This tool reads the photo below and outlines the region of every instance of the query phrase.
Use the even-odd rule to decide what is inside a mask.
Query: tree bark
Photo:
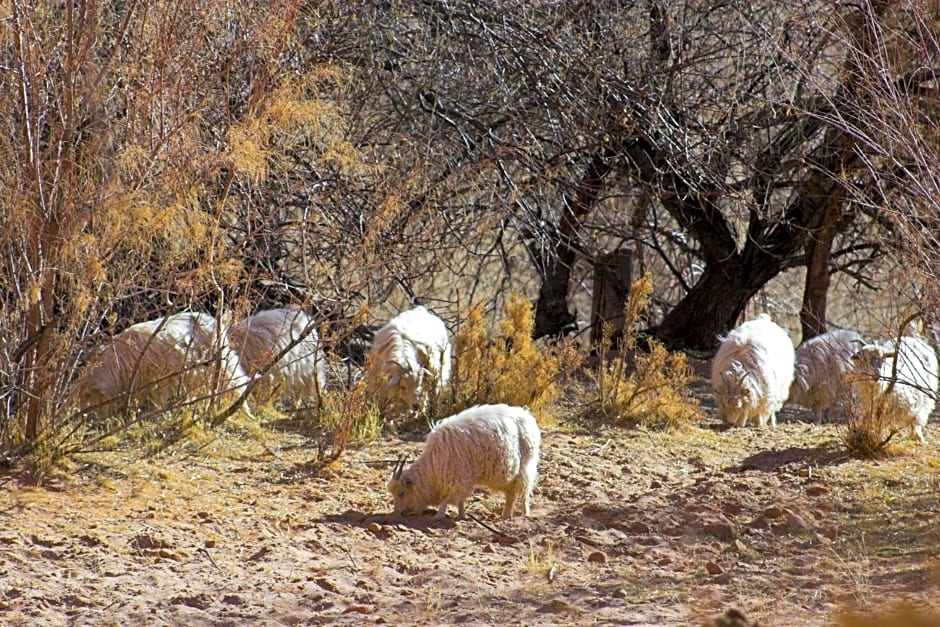
[[[576,330],[576,317],[568,308],[568,291],[571,269],[577,254],[575,243],[582,221],[595,205],[604,186],[604,179],[611,171],[610,159],[613,153],[608,145],[594,154],[585,173],[573,194],[565,197],[556,240],[543,264],[542,279],[534,314],[533,337],[562,336]],[[538,259],[542,254],[532,249],[533,256]]]
[[[840,207],[831,202],[826,211],[822,226],[808,241],[805,248],[806,275],[802,305],[800,314],[802,342],[827,331],[827,298],[830,285],[829,265],[833,242],[838,230],[838,221],[841,215]]]

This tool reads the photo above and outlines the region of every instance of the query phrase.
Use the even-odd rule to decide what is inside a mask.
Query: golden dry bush
[[[845,421],[840,430],[840,438],[848,453],[854,457],[865,459],[871,459],[889,456],[895,452],[890,444],[896,434],[911,425],[913,418],[896,396],[888,392],[883,391],[877,382],[869,381],[854,381],[852,387],[852,393],[845,410]]]
[[[531,303],[515,295],[509,298],[504,308],[504,315],[494,336],[488,335],[481,306],[471,308],[455,335],[451,384],[431,400],[429,415],[439,417],[453,414],[473,405],[487,403],[502,403],[528,407],[541,423],[550,414],[559,392],[559,380],[576,367],[580,358],[575,348],[565,342],[551,347],[534,341],[531,335],[533,320]]]
[[[615,423],[657,428],[672,429],[702,419],[703,415],[696,399],[686,389],[697,378],[683,353],[671,353],[655,340],[650,340],[646,353],[636,350],[636,337],[643,310],[652,291],[652,282],[649,275],[644,275],[632,284],[624,310],[624,332],[616,351],[611,352],[601,351],[597,369],[592,375],[594,387],[584,392],[588,397],[585,401],[588,416]],[[610,346],[613,331],[606,326],[599,346]]]

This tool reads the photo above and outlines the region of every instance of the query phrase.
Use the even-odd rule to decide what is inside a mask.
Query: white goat
[[[878,382],[882,391],[887,390],[892,380],[895,381],[892,393],[909,412],[912,418],[912,435],[920,441],[924,441],[923,429],[935,407],[940,375],[937,356],[933,348],[922,338],[913,336],[901,336],[899,350],[896,338],[873,344],[866,344],[852,357],[859,375]]]
[[[446,327],[443,321],[423,307],[420,306],[397,315],[376,333],[372,348],[366,362],[366,378],[370,391],[383,409],[395,413],[402,413],[421,409],[427,401],[429,390],[425,387],[430,378],[438,391],[449,382],[451,366],[451,348]]]
[[[752,417],[759,426],[776,426],[776,413],[785,403],[794,374],[795,351],[791,340],[786,331],[774,323],[767,314],[761,314],[755,319],[743,323],[720,339],[721,343],[712,365],[712,382],[719,414],[725,422],[738,426],[745,426]]]
[[[506,496],[503,519],[511,518],[516,497],[522,496],[524,515],[529,516],[531,496],[536,483],[541,441],[541,436],[536,420],[527,409],[503,404],[475,406],[438,422],[428,435],[424,452],[409,466],[403,469],[403,460],[397,465],[387,487],[394,500],[395,513],[399,515],[421,514],[428,505],[439,506],[436,517],[444,518],[448,504],[458,506],[458,519],[465,516],[464,502],[478,485],[503,492]]]
[[[96,350],[73,389],[80,408],[101,416],[113,415],[128,405],[138,404],[154,408],[165,406],[175,399],[184,402],[229,391],[238,391],[248,383],[248,378],[241,366],[237,355],[228,344],[225,333],[220,334],[218,320],[207,313],[185,312],[133,325],[112,338],[110,342]],[[245,411],[250,414],[246,404]]]
[[[251,377],[269,366],[274,359],[294,343],[252,388],[252,396],[266,401],[274,396],[285,397],[293,402],[303,398],[316,397],[326,386],[325,357],[318,345],[318,335],[309,316],[300,309],[291,307],[260,311],[247,319],[238,322],[229,329],[229,342],[240,357],[242,366]],[[300,340],[304,332],[309,332]]]
[[[866,343],[859,333],[849,330],[835,330],[811,338],[797,346],[794,379],[790,389],[789,401],[814,411],[817,423],[821,423],[830,417],[831,412],[840,408],[843,400],[849,392],[846,382],[846,377],[853,369],[852,357]]]

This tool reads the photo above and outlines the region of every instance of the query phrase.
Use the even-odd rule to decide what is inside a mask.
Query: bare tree
[[[867,2],[851,5],[812,1],[703,3],[682,0],[610,3],[516,3],[429,2],[399,8],[376,4],[356,8],[355,16],[330,14],[348,36],[347,44],[331,51],[359,67],[375,127],[408,138],[410,162],[421,162],[443,205],[483,196],[475,205],[503,213],[523,237],[541,281],[537,298],[536,335],[565,333],[576,320],[568,302],[572,266],[577,258],[594,258],[604,246],[632,239],[655,250],[684,292],[650,332],[673,347],[710,347],[718,334],[732,326],[750,298],[784,269],[809,265],[802,317],[805,336],[825,329],[828,276],[848,268],[864,279],[864,265],[880,255],[893,231],[867,201],[883,180],[871,157],[885,150],[881,132],[868,132],[862,123],[878,108],[870,79],[883,74],[878,45],[886,35],[901,46],[899,35],[917,24],[929,26],[925,11],[896,2]],[[609,211],[601,234],[593,217],[609,198],[626,199],[619,225],[612,229]],[[937,52],[922,30],[905,43],[931,64]],[[919,90],[930,83],[930,72],[906,72]],[[368,137],[400,153],[402,142],[380,140],[380,134]]]

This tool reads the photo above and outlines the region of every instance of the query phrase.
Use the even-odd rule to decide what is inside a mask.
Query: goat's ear
[[[395,387],[398,385],[399,381],[399,377],[397,376],[393,376],[388,379],[388,387]]]
[[[413,478],[409,476],[406,476],[403,480],[403,484],[407,486],[409,486],[413,485]]]

